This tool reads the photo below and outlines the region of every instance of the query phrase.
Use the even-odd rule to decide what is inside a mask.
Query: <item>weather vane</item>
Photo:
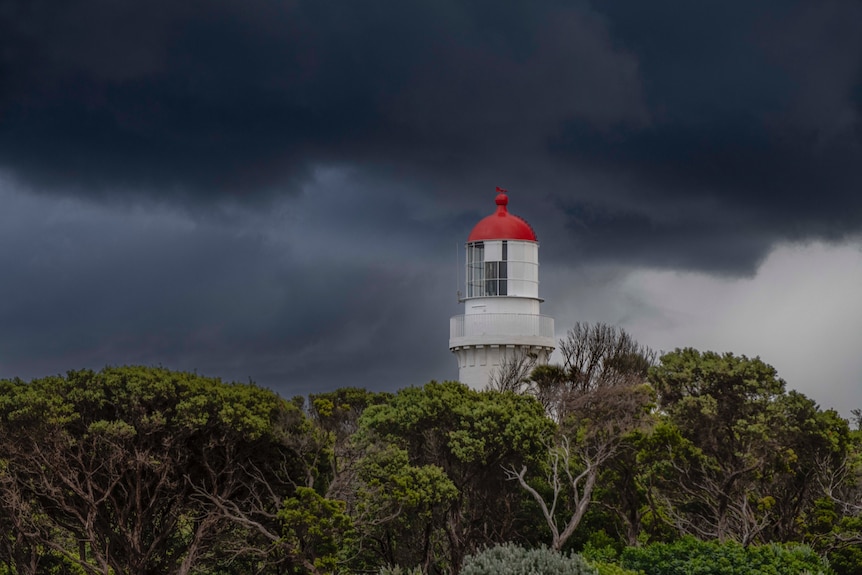
[[[508,193],[508,190],[502,188],[498,186],[496,186],[496,192],[499,193]]]

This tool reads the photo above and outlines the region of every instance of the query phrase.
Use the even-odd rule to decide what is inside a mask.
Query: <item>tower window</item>
[[[475,242],[467,245],[467,297],[480,297],[484,295],[484,279],[485,275],[484,264],[484,242]]]
[[[494,242],[486,246],[484,242],[475,242],[467,244],[467,297],[506,296],[509,291],[508,281],[509,277],[508,250],[507,240],[498,243]],[[491,261],[485,261],[486,255],[495,259]]]
[[[485,262],[485,279],[484,283],[485,287],[485,296],[507,295],[507,262],[503,261],[495,261],[493,262]]]

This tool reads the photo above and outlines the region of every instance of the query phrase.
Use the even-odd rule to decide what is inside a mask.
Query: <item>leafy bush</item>
[[[619,553],[613,545],[613,542],[602,530],[590,535],[590,539],[585,545],[580,554],[587,562],[598,570],[598,575],[643,575],[641,573],[623,568],[619,564]]]
[[[643,572],[633,571],[620,566],[619,564],[597,561],[591,561],[591,565],[598,570],[598,575],[643,575]]]
[[[380,568],[377,575],[424,575],[422,569],[418,566],[411,569],[406,569],[396,565],[397,566],[387,566]]]
[[[627,569],[640,570],[649,575],[832,575],[833,571],[811,548],[803,545],[783,545],[775,544],[746,547],[734,542],[722,543],[700,541],[689,536],[671,544],[659,543],[641,548],[628,548],[623,551],[620,564]]]
[[[460,575],[598,575],[598,571],[577,554],[567,555],[545,548],[527,549],[508,543],[487,549],[474,556],[466,556]]]
[[[300,562],[310,563],[317,569],[326,572],[334,571],[338,563],[338,555],[342,545],[353,537],[353,526],[350,518],[345,512],[344,502],[324,498],[310,488],[298,487],[294,496],[285,499],[282,509],[277,512],[282,524],[284,540],[293,556]]]

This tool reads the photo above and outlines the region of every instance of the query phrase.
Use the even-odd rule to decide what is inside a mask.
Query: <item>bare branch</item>
[[[508,391],[521,394],[528,387],[530,380],[530,375],[537,363],[537,355],[519,348],[510,350],[503,354],[501,364],[493,370],[489,378],[487,389],[503,392]]]

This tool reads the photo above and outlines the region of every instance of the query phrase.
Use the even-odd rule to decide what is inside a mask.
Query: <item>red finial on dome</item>
[[[535,233],[530,225],[520,217],[510,214],[507,209],[508,199],[507,190],[496,187],[497,194],[495,202],[498,207],[496,213],[486,217],[475,226],[468,238],[468,242],[496,239],[504,239],[537,241]]]
[[[501,188],[501,187],[497,186],[496,188],[497,196],[495,201],[497,205],[505,207],[508,203],[507,190]]]

